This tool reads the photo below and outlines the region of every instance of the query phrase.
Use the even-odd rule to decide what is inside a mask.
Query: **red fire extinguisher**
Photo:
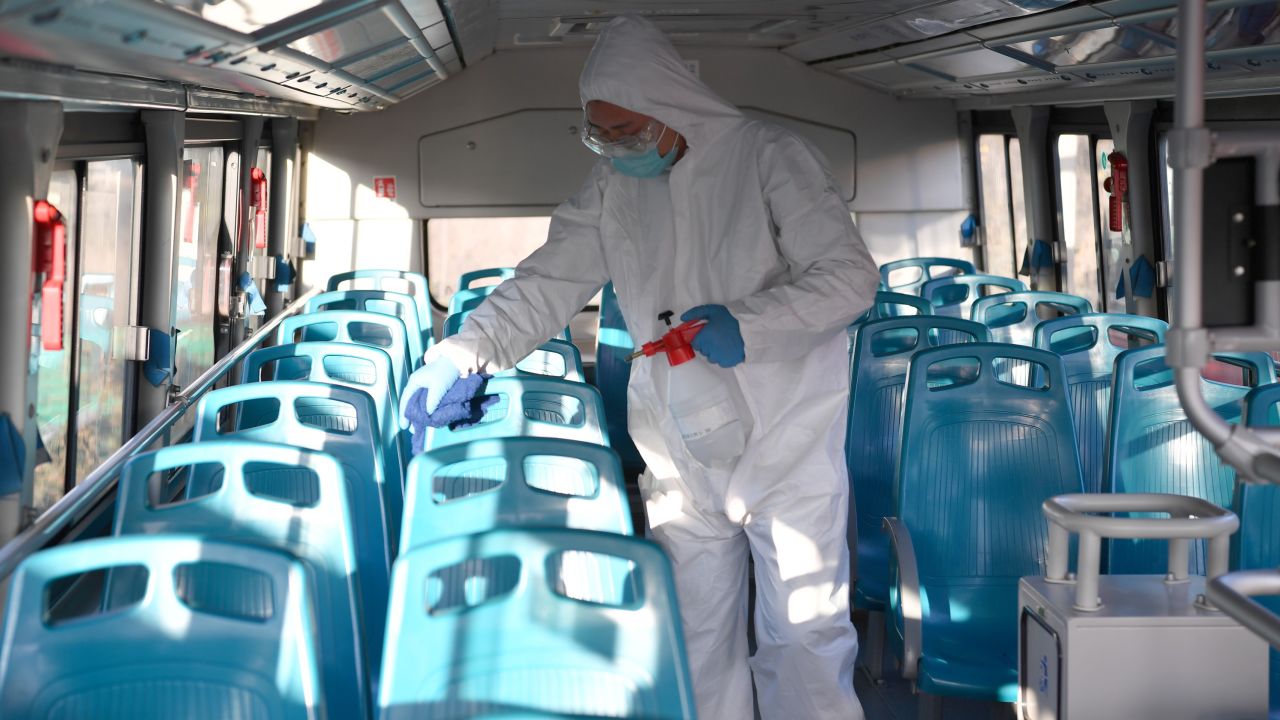
[[[44,279],[41,288],[41,308],[40,312],[41,332],[41,345],[44,350],[59,351],[63,349],[63,288],[66,272],[66,232],[64,216],[53,205],[41,199],[34,204],[33,218],[35,230],[32,272],[43,273]]]
[[[251,171],[250,181],[251,187],[250,206],[253,210],[252,232],[255,249],[265,249],[267,245],[267,216],[268,206],[267,179],[264,172],[260,168],[254,167]]]
[[[1104,189],[1109,193],[1109,229],[1113,232],[1123,232],[1123,206],[1126,202],[1126,198],[1128,187],[1128,165],[1127,160],[1121,152],[1112,152],[1106,157],[1112,169],[1111,175],[1104,180]]]

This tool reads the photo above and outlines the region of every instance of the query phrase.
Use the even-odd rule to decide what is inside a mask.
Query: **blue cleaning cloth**
[[[404,414],[413,429],[412,451],[415,456],[425,450],[426,428],[448,427],[459,429],[470,427],[480,422],[486,410],[498,401],[498,395],[480,396],[483,385],[491,376],[486,374],[471,374],[455,382],[445,394],[434,412],[426,413],[427,388],[418,388],[411,397]]]
[[[282,254],[274,257],[276,272],[274,283],[276,292],[284,292],[287,288],[293,284],[296,272],[291,264]]]
[[[1145,255],[1140,255],[1133,263],[1129,269],[1130,286],[1135,297],[1152,298],[1156,282],[1155,268]]]
[[[262,297],[261,293],[249,272],[245,271],[241,275],[239,284],[242,290],[247,293],[249,302],[249,315],[261,315],[265,313],[266,305]]]

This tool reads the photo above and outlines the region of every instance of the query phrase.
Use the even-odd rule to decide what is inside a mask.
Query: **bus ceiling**
[[[603,25],[618,13],[644,13],[681,44],[776,49],[817,69],[900,96],[958,99],[960,109],[1132,99],[1172,97],[1178,27],[1175,4],[1169,0],[1109,0],[1094,3],[1065,0],[904,0],[882,4],[791,0],[652,3],[633,0],[607,4],[562,0],[252,0],[222,3],[204,0],[12,0],[0,3],[0,95],[146,105],[232,108],[231,98],[260,103],[257,112],[304,116],[299,107],[352,111],[382,109],[424,90],[494,53],[537,47],[589,47]],[[1280,91],[1280,42],[1277,3],[1209,2],[1207,81],[1209,95],[1245,95]]]

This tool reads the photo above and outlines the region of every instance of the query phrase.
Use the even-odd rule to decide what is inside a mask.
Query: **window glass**
[[[1102,309],[1099,288],[1097,244],[1097,224],[1094,213],[1094,176],[1091,147],[1092,143],[1089,135],[1059,135],[1057,146],[1059,179],[1059,207],[1061,214],[1061,225],[1065,247],[1065,288],[1068,292],[1088,299],[1095,309]]]
[[[126,431],[127,363],[120,351],[113,351],[113,339],[122,328],[130,324],[132,257],[135,232],[135,188],[137,177],[135,161],[129,159],[87,162],[84,190],[82,231],[80,235],[79,318],[79,369],[78,374],[76,480],[81,480],[122,444]]]
[[[507,218],[436,218],[427,221],[427,263],[429,287],[434,302],[447,307],[451,297],[458,288],[461,273],[488,268],[514,266],[546,242],[551,217],[511,217]]]
[[[1173,263],[1175,256],[1175,227],[1173,207],[1174,195],[1174,175],[1169,163],[1167,134],[1162,134],[1159,140],[1160,167],[1162,174],[1161,188],[1164,200],[1161,204],[1163,226],[1162,247],[1164,259],[1169,262],[1169,268],[1177,268]],[[1174,279],[1171,277],[1164,293],[1168,317],[1173,319],[1176,292],[1172,291]]]
[[[63,351],[39,350],[37,412],[36,416],[38,431],[49,457],[48,461],[35,465],[33,504],[37,513],[45,511],[64,494],[66,482],[67,442],[70,417],[71,360],[74,346],[72,334],[75,325],[70,314],[74,306],[75,282],[64,282],[63,299],[64,318],[63,329]],[[75,238],[78,203],[78,184],[75,170],[67,169],[53,172],[46,200],[63,214],[67,235],[67,278],[74,278]]]
[[[175,294],[177,338],[175,383],[181,388],[186,388],[214,363],[214,323],[218,240],[221,227],[221,204],[223,193],[223,150],[219,147],[195,147],[183,149],[184,172],[181,194],[181,219],[178,267]]]
[[[1011,277],[1015,274],[1013,229],[1011,223],[1006,144],[1006,138],[1002,135],[981,135],[978,140],[979,178],[982,208],[982,226],[987,273]]]
[[[1110,139],[1098,139],[1095,148],[1097,158],[1096,173],[1102,260],[1104,265],[1103,294],[1106,312],[1125,312],[1125,303],[1123,299],[1117,299],[1115,295],[1116,288],[1125,271],[1124,254],[1123,248],[1124,242],[1123,233],[1110,230],[1109,194],[1103,185],[1112,172],[1109,157],[1114,150],[1114,142]]]
[[[1015,248],[1015,268],[1020,270],[1028,243],[1028,235],[1026,209],[1024,198],[1024,190],[1021,165],[1020,144],[1018,138],[1011,138],[1008,143],[1007,155],[1009,171],[1010,195],[1012,206],[1012,221],[1014,229]]]

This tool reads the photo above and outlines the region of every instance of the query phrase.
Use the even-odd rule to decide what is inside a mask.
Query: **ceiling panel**
[[[410,45],[406,39],[401,44],[393,46],[381,53],[347,64],[343,64],[344,69],[359,77],[371,78],[382,72],[407,62],[411,62],[422,59],[417,50]]]
[[[909,64],[932,72],[938,76],[953,79],[962,79],[1004,74],[1028,70],[1028,65],[987,49],[978,49],[924,59],[912,60]]]
[[[325,0],[241,0],[232,2],[213,0],[159,0],[165,4],[203,18],[222,26],[244,33],[253,33],[267,26],[299,13],[325,4]]]
[[[404,36],[382,12],[372,12],[289,43],[289,47],[331,63],[343,58]]]

